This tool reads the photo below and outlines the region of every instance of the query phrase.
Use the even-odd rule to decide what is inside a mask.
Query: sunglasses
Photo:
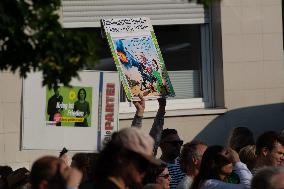
[[[182,146],[183,144],[183,140],[178,140],[176,141],[164,141],[164,143],[166,143],[174,145],[178,145]]]
[[[170,176],[170,174],[167,174],[163,175],[159,175],[159,177],[161,177],[165,179],[168,179]]]

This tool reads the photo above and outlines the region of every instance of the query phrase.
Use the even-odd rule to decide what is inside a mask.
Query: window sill
[[[227,109],[225,108],[215,108],[209,109],[183,109],[171,110],[167,110],[166,113],[165,117],[171,117],[188,116],[207,115],[214,115],[223,114],[227,112]],[[134,113],[120,113],[119,115],[119,119],[122,120],[133,119],[134,115]],[[144,114],[144,118],[152,118],[156,116],[156,111],[146,111]]]

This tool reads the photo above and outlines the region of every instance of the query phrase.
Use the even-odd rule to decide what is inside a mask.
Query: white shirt
[[[227,183],[220,180],[213,179],[209,179],[205,181],[202,184],[200,188],[201,189],[250,189],[250,185],[252,177],[252,175],[251,173],[245,164],[241,162],[237,162],[234,167],[234,170],[238,175],[240,179],[240,183],[238,184]]]

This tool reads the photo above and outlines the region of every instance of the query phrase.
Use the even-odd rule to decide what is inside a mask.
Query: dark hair
[[[33,189],[38,189],[40,183],[44,180],[48,182],[48,187],[56,189],[57,188],[66,188],[66,184],[65,181],[60,173],[60,162],[59,158],[51,156],[46,156],[37,160],[33,163],[30,175],[31,184]]]
[[[59,86],[54,86],[53,89],[54,92],[59,91],[57,90],[61,87]]]
[[[75,167],[79,169],[83,174],[83,180],[88,180],[94,177],[93,171],[96,169],[95,166],[96,158],[97,154],[93,153],[76,153],[72,158],[72,160],[71,167]]]
[[[156,165],[152,165],[147,171],[143,180],[143,184],[145,185],[151,183],[156,183],[156,180],[159,176],[165,169],[166,167],[167,169],[167,165],[164,163],[160,163],[162,164],[158,166]]]
[[[186,172],[186,169],[185,164],[193,163],[190,161],[192,160],[192,156],[196,155],[200,155],[198,153],[197,146],[199,145],[203,145],[208,146],[204,142],[196,140],[191,141],[183,145],[183,147],[181,151],[180,159],[181,163],[181,168],[183,172]]]
[[[217,145],[213,146],[211,146],[207,148],[203,155],[199,171],[198,175],[195,177],[192,185],[191,189],[196,189],[200,188],[200,184],[202,184],[202,182],[209,179],[213,179],[220,180],[220,176],[219,175],[222,167],[230,163],[231,163],[225,156],[220,153],[224,150],[224,147]]]
[[[163,130],[161,136],[161,141],[165,138],[170,135],[177,134],[178,134],[176,129],[171,129],[167,128]]]
[[[5,177],[5,178],[14,171],[13,170],[10,166],[0,166],[0,172],[1,178]]]
[[[248,145],[253,145],[255,144],[253,134],[251,130],[250,130],[246,127],[238,127],[234,128],[229,138],[229,147],[236,151],[238,153],[244,147]]]
[[[282,145],[284,145],[284,138],[279,135],[281,134],[279,134],[274,131],[268,131],[259,136],[256,142],[256,155],[260,155],[262,149],[265,148],[266,148],[270,151],[272,151],[274,147],[277,142],[281,144]]]
[[[24,167],[20,168],[14,171],[7,176],[7,178],[9,189],[14,189],[22,186],[28,183],[29,181],[29,177],[30,173],[29,170]]]
[[[2,187],[4,188],[8,188],[8,183],[7,179],[8,175],[10,175],[13,171],[13,169],[9,166],[0,166],[0,179],[1,179],[3,183]]]
[[[84,101],[86,98],[87,94],[85,89],[84,88],[80,88],[77,94],[78,101],[80,98],[79,99],[80,95],[80,92],[83,91],[85,95],[84,96]]]

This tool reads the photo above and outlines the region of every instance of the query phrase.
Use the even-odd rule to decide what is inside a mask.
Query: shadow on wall
[[[223,145],[227,145],[227,140],[229,136],[232,129],[236,127],[246,127],[250,129],[254,134],[255,139],[264,132],[268,130],[273,130],[279,133],[284,127],[284,102],[279,104],[274,104],[257,106],[249,107],[231,110],[220,116],[208,124],[194,139],[203,141],[211,145],[218,144]]]

